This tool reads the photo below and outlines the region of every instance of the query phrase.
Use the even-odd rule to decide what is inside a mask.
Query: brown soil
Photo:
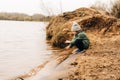
[[[91,44],[89,49],[81,54],[76,54],[72,56],[74,57],[68,57],[70,54],[70,52],[65,52],[67,51],[58,54],[58,55],[60,62],[67,58],[67,60],[66,60],[57,67],[56,71],[53,72],[49,78],[49,80],[120,80],[120,37],[120,21],[114,17],[110,15],[108,15],[104,12],[97,11],[93,9],[85,8],[81,8],[72,12],[68,12],[53,18],[47,27],[47,39],[50,40],[52,45],[55,46],[60,47],[64,47],[66,46],[64,42],[65,40],[70,39],[74,36],[69,32],[70,30],[72,21],[76,21],[80,24],[82,28],[87,34],[90,39]]]

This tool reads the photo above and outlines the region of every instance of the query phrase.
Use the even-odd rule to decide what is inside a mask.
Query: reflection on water
[[[51,53],[51,51],[47,49],[50,47],[46,44],[45,36],[46,38],[45,29],[45,24],[40,22],[28,22],[10,21],[0,21],[0,65],[1,63],[0,70],[0,80],[5,80],[18,76],[22,74],[24,74],[28,72],[35,67],[41,64],[49,58],[46,55]]]

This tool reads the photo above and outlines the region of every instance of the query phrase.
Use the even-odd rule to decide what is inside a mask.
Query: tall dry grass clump
[[[66,46],[65,41],[66,40],[71,40],[73,36],[71,32],[70,31],[73,20],[74,21],[78,22],[81,26],[84,31],[89,32],[89,31],[91,32],[95,32],[97,34],[106,35],[104,34],[111,33],[115,33],[113,32],[117,33],[118,29],[117,31],[118,28],[117,28],[119,24],[117,23],[117,19],[115,17],[108,15],[103,12],[95,10],[96,9],[86,8],[82,8],[75,10],[75,11],[63,13],[62,15],[59,15],[55,17],[52,19],[47,27],[46,34],[47,40],[49,40],[51,42],[52,46],[59,47],[61,47],[62,48]]]

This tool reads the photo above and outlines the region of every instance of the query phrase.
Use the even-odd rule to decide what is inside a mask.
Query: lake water
[[[41,64],[49,58],[47,55],[53,53],[51,52],[53,51],[49,50],[49,46],[46,43],[46,39],[45,28],[46,24],[41,22],[32,22],[8,21],[0,21],[0,80],[7,80],[23,74],[25,74],[31,70],[32,69],[36,67]]]

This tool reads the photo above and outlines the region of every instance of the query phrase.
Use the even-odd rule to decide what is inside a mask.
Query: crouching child
[[[77,48],[77,49],[73,51],[74,55],[75,53],[79,53],[84,50],[88,49],[90,44],[89,39],[85,33],[84,30],[83,32],[80,26],[77,22],[73,22],[71,29],[71,30],[74,35],[74,39],[73,37],[72,41],[66,40],[65,43],[69,44],[65,49],[67,50],[73,47],[74,46],[78,47]]]

